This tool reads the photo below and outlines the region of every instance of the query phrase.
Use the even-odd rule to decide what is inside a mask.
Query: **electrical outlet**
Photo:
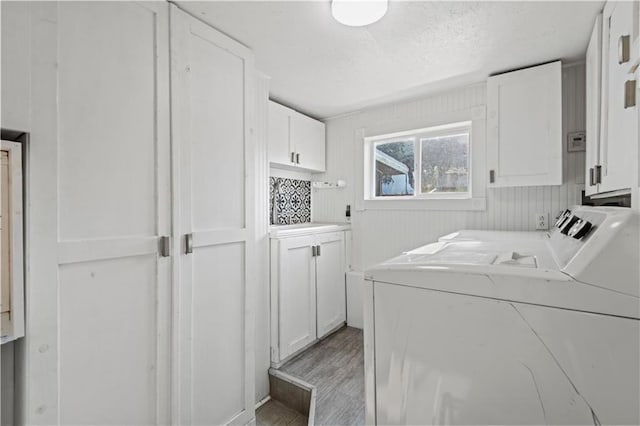
[[[534,218],[535,222],[535,229],[538,230],[547,230],[548,228],[548,213],[536,213]]]

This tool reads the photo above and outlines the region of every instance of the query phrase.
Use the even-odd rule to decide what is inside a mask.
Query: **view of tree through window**
[[[375,191],[376,196],[391,196],[414,195],[414,176],[415,162],[414,143],[413,139],[379,144],[375,146],[375,170],[376,174]]]
[[[467,192],[469,181],[469,133],[450,135],[440,137],[424,138],[420,139],[421,149],[421,193],[448,192]]]

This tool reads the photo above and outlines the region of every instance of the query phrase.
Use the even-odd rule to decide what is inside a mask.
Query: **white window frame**
[[[370,163],[364,167],[367,171],[368,190],[365,196],[367,200],[404,200],[413,198],[428,199],[464,199],[471,198],[472,174],[471,148],[473,143],[472,126],[472,121],[465,121],[437,126],[413,130],[387,135],[365,138],[365,150],[372,150],[369,157]],[[421,140],[426,139],[455,135],[469,133],[468,173],[469,179],[467,192],[443,192],[430,194],[421,192],[422,178],[422,147]],[[380,144],[408,141],[412,140],[414,147],[414,195],[376,196],[376,175],[374,163],[375,147]]]
[[[482,211],[486,209],[486,109],[483,105],[464,110],[441,113],[419,122],[415,119],[398,119],[391,123],[384,123],[374,128],[362,128],[357,130],[354,139],[356,146],[356,210],[419,210]],[[432,137],[440,135],[454,134],[450,131],[468,127],[470,133],[469,162],[469,187],[466,193],[448,193],[424,194],[409,196],[375,196],[375,174],[373,158],[374,152],[373,147],[376,142],[386,141],[411,136],[415,137],[414,143],[420,146],[420,137]],[[419,186],[420,171],[416,168],[415,184]],[[420,147],[416,146],[416,155],[420,155]]]
[[[11,301],[10,306],[11,314],[9,324],[5,324],[9,330],[8,334],[0,336],[0,344],[8,343],[24,336],[25,319],[24,300],[24,276],[23,253],[23,184],[22,161],[22,144],[15,142],[2,140],[0,144],[1,150],[8,152],[9,167],[9,177],[11,188],[0,188],[0,191],[10,190],[9,214],[10,232],[9,236],[11,255],[10,261],[11,267]]]

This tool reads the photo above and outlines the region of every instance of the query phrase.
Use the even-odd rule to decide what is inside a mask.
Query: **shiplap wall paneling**
[[[563,68],[562,76],[563,140],[563,184],[559,186],[500,188],[487,189],[487,211],[475,212],[466,211],[374,210],[352,211],[353,240],[353,265],[355,270],[360,270],[422,244],[432,241],[443,234],[464,228],[529,231],[534,230],[534,213],[548,213],[551,219],[560,210],[581,201],[580,191],[584,188],[584,152],[568,153],[566,148],[567,132],[585,130],[585,79],[584,64],[574,64]],[[327,121],[327,173],[314,175],[314,179],[331,181],[342,179],[347,180],[347,188],[329,191],[314,191],[313,208],[315,221],[344,221],[344,212],[346,204],[356,205],[354,184],[357,180],[354,173],[356,162],[363,160],[357,156],[357,144],[362,142],[355,137],[358,130],[376,128],[387,133],[395,131],[424,127],[423,123],[432,115],[441,115],[486,104],[486,85],[482,83],[421,99],[367,110]]]

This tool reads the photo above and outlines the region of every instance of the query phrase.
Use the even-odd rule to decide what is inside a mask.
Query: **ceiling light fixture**
[[[333,17],[339,22],[345,25],[350,26],[357,27],[369,25],[381,19],[386,14],[388,7],[388,0],[332,0],[331,8]]]

